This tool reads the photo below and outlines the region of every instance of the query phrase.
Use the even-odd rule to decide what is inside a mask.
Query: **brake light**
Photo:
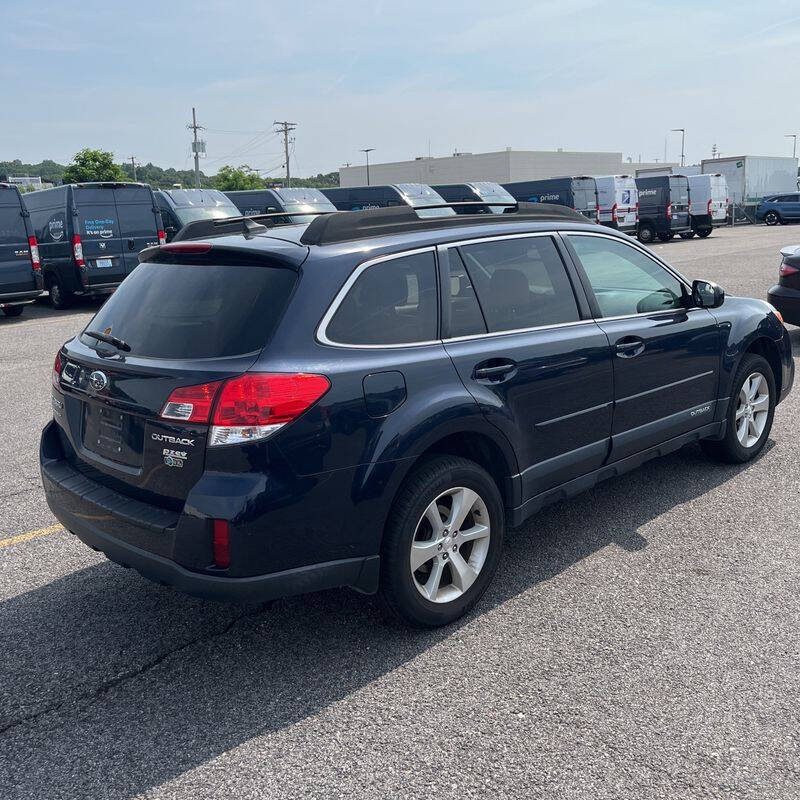
[[[598,202],[595,209],[596,213],[596,222],[598,222],[599,224],[600,218],[600,206]]]
[[[672,217],[672,205],[670,202],[666,207],[666,215],[667,219],[671,219]]]
[[[28,237],[28,242],[33,272],[41,272],[41,265],[38,244],[36,237],[32,235]]]
[[[637,201],[635,205],[635,212],[636,218],[638,221],[639,213],[639,202]]]
[[[210,242],[173,242],[173,243],[161,245],[161,250],[169,252],[175,252],[191,254],[200,254],[209,252],[213,246]]]
[[[617,222],[617,205],[616,203],[612,205],[611,212],[611,218],[612,222]]]
[[[166,234],[164,230],[158,230],[158,241],[159,245],[162,245],[166,244]]]
[[[266,438],[304,413],[330,389],[330,382],[325,376],[312,374],[248,373],[224,382],[214,409],[209,444],[211,446],[252,441]]]
[[[712,214],[712,208],[713,204],[711,199],[709,199],[707,203],[707,213],[710,217]]]
[[[84,258],[80,234],[74,234],[72,238],[73,255],[76,265],[81,268],[85,268],[86,264]]]
[[[59,390],[60,387],[60,379],[63,365],[60,352],[56,354],[51,374],[52,385]]]
[[[800,269],[789,265],[785,263],[782,263],[779,269],[779,275],[782,277],[793,275],[800,273]]]
[[[226,569],[230,567],[230,526],[228,520],[213,519],[213,555],[215,567]]]
[[[217,381],[210,383],[177,388],[170,395],[161,413],[161,418],[177,420],[190,423],[207,424],[210,420],[212,407],[222,381]]]

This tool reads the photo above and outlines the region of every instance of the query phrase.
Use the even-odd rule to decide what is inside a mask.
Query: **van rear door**
[[[158,245],[158,233],[162,224],[150,186],[141,186],[133,184],[116,185],[113,190],[119,224],[120,250],[124,266],[124,275],[129,274],[138,264],[138,253],[147,247]]]
[[[27,230],[19,193],[16,188],[0,187],[0,296],[37,290],[33,274]]]
[[[675,229],[684,228],[689,226],[689,191],[688,178],[684,176],[669,176],[669,201],[671,205],[672,216],[671,226]]]
[[[114,185],[77,185],[73,187],[73,201],[76,212],[75,232],[80,238],[87,269],[88,287],[117,284],[123,280],[126,274],[126,263],[122,251],[122,243],[113,186]]]

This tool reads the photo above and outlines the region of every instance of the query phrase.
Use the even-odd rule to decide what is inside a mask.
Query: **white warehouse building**
[[[369,183],[373,185],[404,183],[444,184],[471,181],[491,181],[499,183],[541,179],[560,176],[635,174],[636,169],[666,165],[660,164],[624,161],[622,152],[540,151],[506,149],[501,151],[484,153],[459,153],[446,157],[420,157],[409,161],[369,164]],[[339,171],[340,186],[345,187],[367,185],[366,165],[341,167]]]

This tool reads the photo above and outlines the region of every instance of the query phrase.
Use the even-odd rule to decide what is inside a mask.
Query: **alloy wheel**
[[[744,381],[739,394],[735,418],[736,431],[738,440],[743,447],[750,448],[757,444],[764,431],[770,411],[770,399],[769,386],[765,377],[759,372],[754,372]]]
[[[416,589],[425,599],[435,603],[446,603],[461,597],[474,583],[484,566],[489,550],[491,527],[486,503],[476,491],[463,487],[456,487],[443,492],[428,505],[418,523],[412,541],[409,564]]]

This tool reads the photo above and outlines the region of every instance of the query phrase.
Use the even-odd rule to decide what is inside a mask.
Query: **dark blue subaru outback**
[[[143,250],[140,263],[84,330],[59,349],[52,372],[54,418],[41,435],[41,467],[48,505],[66,528],[113,560],[187,592],[223,599],[258,600],[340,586],[383,593],[390,607],[412,625],[434,626],[452,622],[476,603],[496,572],[506,526],[517,526],[541,508],[695,440],[714,458],[743,463],[759,453],[769,435],[775,408],[791,389],[794,373],[789,336],[772,307],[759,300],[728,297],[712,283],[688,280],[628,236],[589,223],[568,208],[520,205],[515,214],[419,218],[410,207],[328,214],[303,225],[276,226],[267,218],[221,220],[190,225],[172,244]]]

